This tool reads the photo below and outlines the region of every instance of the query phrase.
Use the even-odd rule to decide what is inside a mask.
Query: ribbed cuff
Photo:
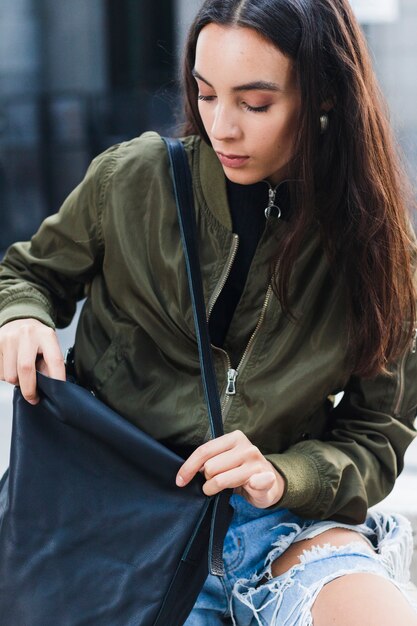
[[[316,463],[312,458],[294,450],[289,450],[283,453],[266,455],[266,457],[284,478],[286,482],[286,489],[283,496],[279,502],[271,508],[281,508],[305,510],[312,508],[316,509],[318,504],[322,490],[322,485],[321,478]]]
[[[18,300],[6,305],[0,312],[0,327],[9,322],[19,319],[32,318],[37,320],[54,329],[55,329],[55,324],[51,317],[45,309],[39,302],[37,299],[27,299],[23,300]]]

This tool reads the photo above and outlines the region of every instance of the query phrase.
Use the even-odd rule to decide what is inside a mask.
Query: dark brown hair
[[[185,53],[183,76],[186,120],[182,134],[198,134],[210,144],[199,114],[197,101],[198,89],[191,72],[194,66],[197,37],[206,24],[235,25],[252,28],[294,61],[302,102],[291,176],[299,181],[290,191],[297,210],[292,225],[279,253],[275,291],[286,312],[290,313],[288,292],[292,268],[308,224],[313,221],[320,223],[325,249],[336,272],[344,278],[349,296],[350,307],[348,313],[350,344],[356,374],[369,377],[386,371],[387,363],[400,355],[410,343],[416,312],[412,272],[412,257],[415,246],[409,215],[412,194],[393,139],[384,102],[377,84],[363,35],[347,0],[207,0],[200,10],[190,30]],[[320,134],[319,120],[324,102],[331,103],[327,133]]]

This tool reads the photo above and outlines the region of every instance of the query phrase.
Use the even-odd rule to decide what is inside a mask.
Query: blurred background
[[[91,159],[110,145],[137,135],[147,129],[168,134],[175,124],[180,107],[176,80],[186,31],[203,0],[73,0],[69,2],[53,0],[0,0],[0,255],[11,242],[29,238],[44,217],[57,210],[67,194],[81,179]],[[416,182],[417,162],[417,0],[351,0],[368,40],[376,71],[388,102],[396,134],[405,154],[412,179]],[[389,506],[417,515],[417,445],[413,445],[407,455],[406,470],[387,502]],[[11,387],[0,382],[0,475],[7,465],[10,436]],[[63,348],[72,344],[74,325],[59,334]]]
[[[149,129],[170,133],[179,105],[176,79],[186,30],[203,0],[73,0],[66,2],[51,0],[0,0],[0,251],[16,240],[27,239],[46,215],[56,211],[67,194],[81,179],[91,158],[114,143],[137,135]],[[378,75],[390,106],[394,126],[413,173],[417,170],[417,84],[416,75],[417,47],[417,0],[352,0],[369,42]]]

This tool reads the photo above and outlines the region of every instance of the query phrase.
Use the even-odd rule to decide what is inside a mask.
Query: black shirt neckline
[[[264,180],[248,185],[243,185],[233,182],[226,178],[226,187],[233,228],[233,232],[239,236],[239,246],[228,278],[212,310],[209,322],[209,327],[212,344],[222,347],[237,305],[243,292],[249,271],[255,252],[266,225],[267,219],[277,219],[272,217],[266,218],[265,211],[269,203],[269,191],[271,187],[276,190],[275,203],[281,210],[281,219],[286,220],[290,219],[290,212],[288,186],[286,181],[274,187]]]

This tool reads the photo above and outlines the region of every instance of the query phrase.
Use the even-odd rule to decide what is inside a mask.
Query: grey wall
[[[408,159],[414,181],[417,182],[417,4],[416,0],[400,0],[400,17],[398,21],[389,24],[371,25],[367,27],[368,40],[374,57],[375,68],[383,91],[388,101],[394,127]]]
[[[185,40],[187,35],[188,29],[199,8],[203,5],[203,0],[176,0],[175,7],[175,25],[176,41],[177,53],[180,59],[182,54],[182,53]]]
[[[48,210],[56,210],[64,196],[79,182],[91,157],[87,106],[90,96],[107,92],[107,66],[105,0],[72,0],[65,2],[54,0],[0,0],[0,251],[12,241],[30,237]]]
[[[4,96],[23,94],[27,95],[41,91],[56,92],[64,91],[101,92],[107,87],[107,76],[105,38],[105,11],[104,0],[72,0],[68,2],[58,2],[54,0],[0,0],[0,93]]]
[[[42,8],[42,38],[41,45],[43,76],[43,86],[50,92],[69,91],[94,93],[104,91],[107,85],[107,66],[105,16],[105,8],[103,0],[72,0],[68,2],[58,2],[54,0],[43,0],[40,4]]]
[[[40,74],[40,28],[39,17],[36,11],[35,0],[1,0],[0,5],[0,94],[11,95],[36,92],[39,88]]]

